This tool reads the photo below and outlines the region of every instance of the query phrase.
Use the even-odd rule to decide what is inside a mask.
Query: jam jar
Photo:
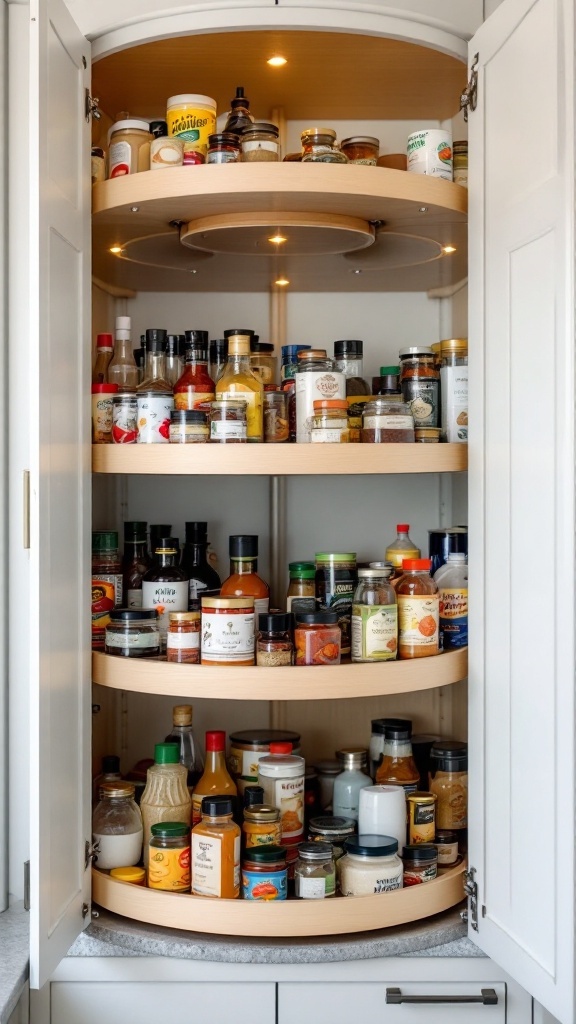
[[[369,165],[375,166],[379,155],[379,141],[377,138],[368,136],[355,136],[342,140],[341,145],[341,149],[348,159],[349,163]]]
[[[240,159],[240,146],[238,137],[235,133],[223,132],[209,135],[208,140],[207,164],[220,164],[232,162],[238,162]]]

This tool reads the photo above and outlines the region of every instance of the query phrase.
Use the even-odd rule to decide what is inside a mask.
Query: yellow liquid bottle
[[[250,368],[250,335],[242,330],[235,329],[224,332],[228,342],[228,358],[223,371],[216,385],[216,400],[242,400],[246,401],[247,423],[247,442],[263,442],[263,384]]]
[[[218,730],[206,731],[206,758],[204,772],[194,788],[192,798],[192,823],[193,827],[202,820],[202,801],[205,796],[220,796],[232,798],[234,807],[237,794],[237,787],[227,770],[225,758],[225,732]]]
[[[395,577],[398,578],[402,573],[402,563],[404,559],[419,559],[421,556],[421,552],[411,540],[409,536],[409,524],[397,524],[397,536],[394,542],[386,548],[385,556],[385,560],[393,565],[395,569]]]

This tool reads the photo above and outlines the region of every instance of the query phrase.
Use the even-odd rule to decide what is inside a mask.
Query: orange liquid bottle
[[[225,758],[225,745],[226,735],[224,731],[215,730],[206,732],[206,756],[204,772],[194,788],[192,798],[192,826],[198,825],[202,818],[202,801],[204,797],[217,795],[231,798],[234,807],[237,794],[237,787],[227,770]]]
[[[258,627],[259,615],[268,613],[269,607],[269,588],[267,583],[257,575],[258,535],[233,535],[229,537],[230,567],[230,575],[223,583],[221,589],[221,597],[238,597],[249,596],[254,598],[255,632]]]
[[[192,893],[196,895],[230,899],[238,898],[240,894],[240,864],[241,830],[232,820],[233,806],[231,798],[220,795],[203,798],[202,807],[202,821],[193,828],[191,856],[192,872]]]

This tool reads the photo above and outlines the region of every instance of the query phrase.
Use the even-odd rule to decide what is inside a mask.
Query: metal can
[[[411,134],[408,138],[407,149],[407,168],[409,172],[438,177],[452,182],[453,170],[452,133],[441,129],[425,129]]]
[[[408,827],[409,845],[433,843],[435,838],[435,811],[436,795],[428,792],[417,791],[406,795],[408,807]]]
[[[125,444],[136,443],[138,438],[138,404],[136,394],[117,394],[112,397],[112,442],[118,444]]]
[[[169,443],[169,437],[171,417],[171,413],[174,407],[174,399],[172,393],[155,391],[146,391],[137,394],[137,424],[138,432],[137,443]]]

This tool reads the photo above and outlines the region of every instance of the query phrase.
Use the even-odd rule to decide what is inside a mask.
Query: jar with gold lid
[[[301,134],[302,154],[302,162],[348,163],[348,157],[336,147],[336,132],[333,128],[317,127],[306,128]]]
[[[200,625],[201,615],[199,611],[171,612],[167,634],[167,642],[166,653],[168,662],[192,664],[198,664],[200,660]]]

